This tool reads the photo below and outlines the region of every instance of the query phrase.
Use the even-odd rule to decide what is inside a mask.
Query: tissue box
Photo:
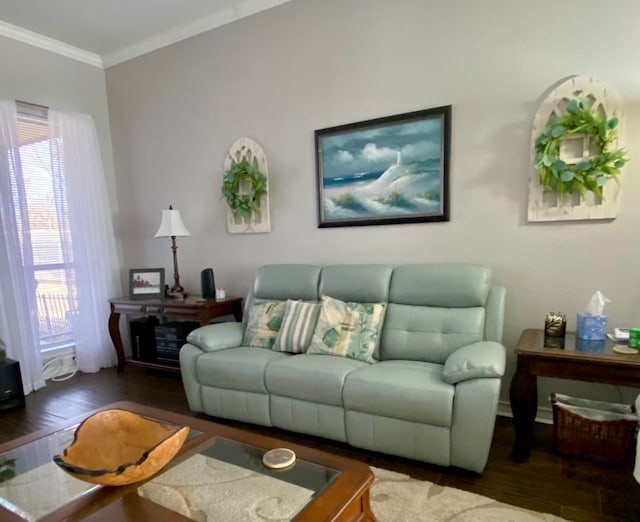
[[[577,318],[576,337],[580,339],[591,340],[606,340],[607,324],[607,317],[603,315],[592,315],[584,313],[578,313]]]

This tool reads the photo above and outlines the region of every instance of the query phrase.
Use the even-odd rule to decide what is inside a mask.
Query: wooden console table
[[[610,340],[602,341],[582,341],[576,338],[574,334],[567,334],[560,348],[557,339],[548,339],[545,344],[544,330],[526,329],[522,334],[515,351],[517,358],[517,369],[510,386],[510,399],[515,429],[515,439],[512,456],[515,461],[523,462],[528,460],[532,444],[537,408],[537,377],[541,376],[618,385],[640,386],[640,354],[623,355],[612,351],[616,343]]]
[[[173,299],[151,299],[141,300],[122,297],[109,300],[111,311],[108,324],[110,334],[118,360],[117,368],[119,372],[123,372],[126,362],[119,324],[120,314],[165,317],[169,316],[197,320],[202,325],[208,324],[212,319],[232,314],[238,322],[242,321],[242,297],[231,297],[219,300],[190,297],[182,301]],[[145,362],[129,359],[128,361],[135,364],[149,367],[167,369],[173,368],[165,364]]]

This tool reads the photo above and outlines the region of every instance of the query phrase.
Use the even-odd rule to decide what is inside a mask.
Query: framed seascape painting
[[[143,299],[160,298],[164,297],[164,268],[136,268],[129,270],[129,297],[132,299]]]
[[[448,178],[449,162],[451,105],[345,125],[315,131],[318,196],[319,228],[332,227],[449,221],[449,189]]]

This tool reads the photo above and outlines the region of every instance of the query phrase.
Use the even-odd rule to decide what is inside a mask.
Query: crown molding
[[[201,18],[191,23],[184,24],[108,54],[102,56],[5,22],[0,20],[0,35],[100,68],[107,68],[208,31],[278,5],[286,3],[291,0],[243,0],[234,6],[220,10],[206,17]]]
[[[0,20],[0,36],[4,36],[66,57],[100,68],[104,67],[102,58],[98,55],[45,36],[5,22]]]
[[[227,24],[256,13],[287,2],[291,0],[243,0],[233,7],[220,10],[208,16],[187,24],[179,26],[116,51],[103,56],[102,61],[105,68],[113,66],[197,35]]]

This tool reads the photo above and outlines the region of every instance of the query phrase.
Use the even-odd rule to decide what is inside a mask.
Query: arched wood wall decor
[[[577,194],[568,194],[558,197],[554,192],[544,191],[540,181],[540,174],[535,167],[536,157],[535,143],[537,138],[542,134],[549,120],[552,115],[561,116],[565,113],[567,105],[572,99],[585,99],[591,102],[591,108],[599,115],[608,119],[618,117],[617,135],[613,145],[616,149],[623,147],[624,133],[622,107],[619,97],[605,84],[592,78],[581,76],[574,76],[553,87],[538,108],[533,121],[530,149],[528,220],[532,222],[545,221],[580,220],[614,219],[617,215],[620,200],[623,176],[620,177],[620,185],[613,180],[608,180],[603,188],[603,199],[598,198],[593,192],[587,192],[582,198]],[[587,135],[577,134],[569,139],[563,141],[560,148],[560,159],[569,164],[574,164],[601,154],[599,149],[590,144]]]
[[[271,231],[270,224],[269,199],[268,168],[266,156],[259,144],[247,137],[239,137],[230,148],[224,162],[224,166],[225,172],[229,170],[233,164],[241,161],[245,159],[259,169],[267,178],[267,193],[260,198],[259,212],[252,212],[249,218],[235,215],[227,205],[227,228],[229,233],[266,233]],[[241,182],[238,192],[239,195],[246,194],[249,192],[248,182]]]

